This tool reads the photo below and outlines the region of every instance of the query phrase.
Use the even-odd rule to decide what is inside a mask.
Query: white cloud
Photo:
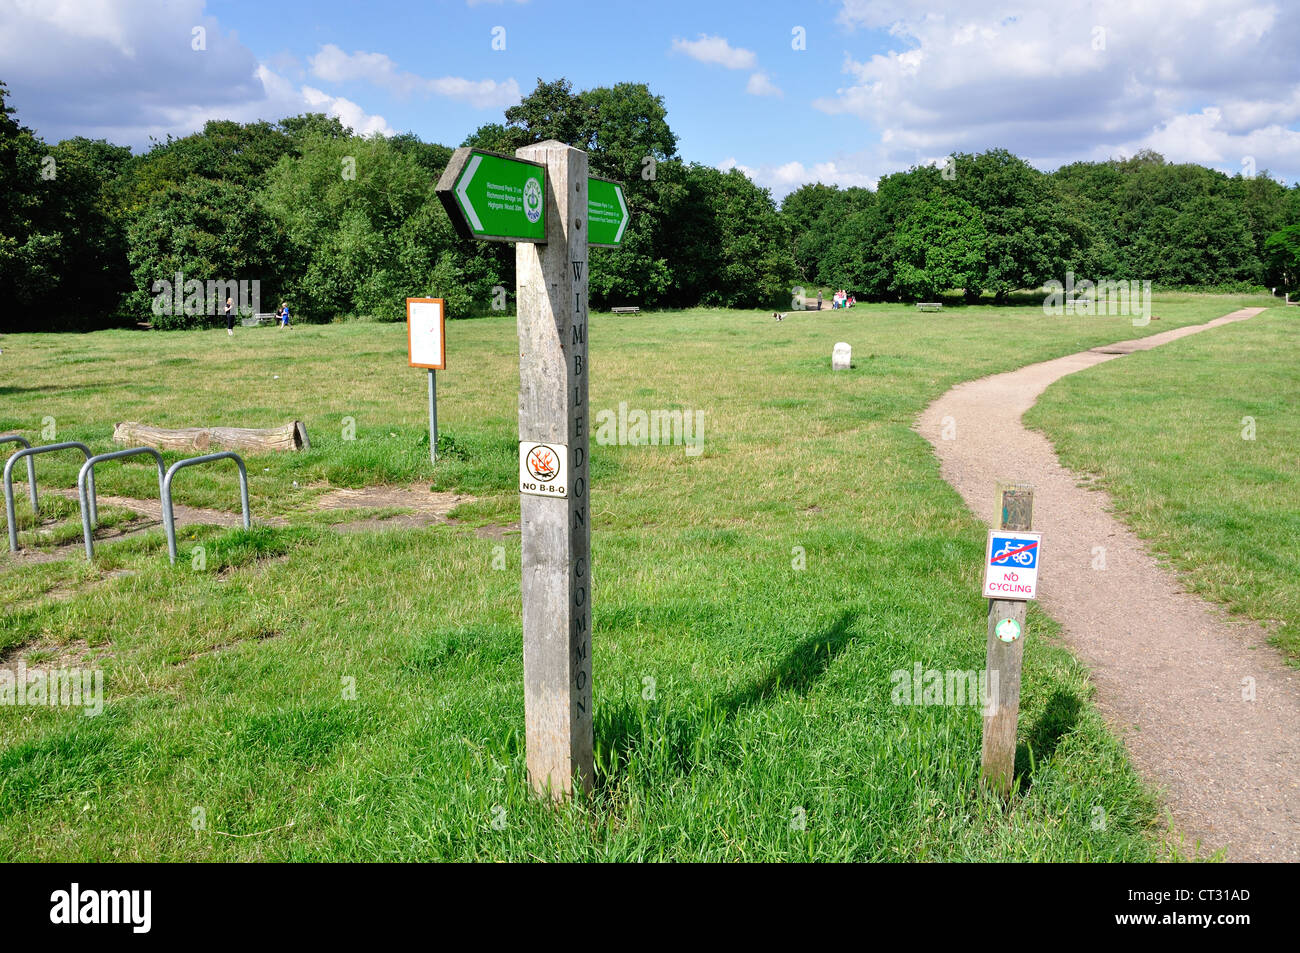
[[[302,95],[312,111],[321,112],[338,117],[344,126],[352,128],[355,133],[364,136],[379,135],[390,136],[395,134],[395,130],[390,127],[383,116],[367,114],[359,105],[343,97],[335,97],[309,86],[304,85],[301,89]]]
[[[719,171],[726,172],[736,169],[752,179],[754,176],[754,169],[739,163],[735,157],[729,157],[716,165],[716,167]]]
[[[360,133],[394,132],[382,116],[371,114],[356,103],[313,87],[299,85],[259,61],[232,31],[224,31],[216,19],[204,14],[204,0],[0,0],[0,61],[21,121],[52,142],[76,134],[146,148],[151,138],[190,134],[214,117],[239,121],[275,120],[307,111],[321,111],[337,117]],[[292,69],[292,58],[280,53],[271,59],[284,70]]]
[[[315,55],[309,58],[310,74],[321,80],[338,83],[362,80],[381,86],[402,94],[408,94],[422,83],[421,78],[412,73],[399,71],[393,60],[385,54],[359,51],[348,54],[335,44],[325,44]]]
[[[429,92],[448,98],[465,102],[476,108],[498,108],[515,104],[521,100],[521,92],[515,79],[511,78],[501,82],[488,79],[482,80],[470,80],[457,77],[444,77],[428,80]]]
[[[757,65],[757,58],[754,52],[741,48],[732,47],[725,37],[701,34],[697,40],[672,39],[672,47],[673,51],[681,52],[700,62],[721,65],[729,69],[754,69]]]
[[[749,78],[746,88],[746,92],[752,95],[763,96],[783,96],[783,91],[773,83],[764,72],[754,72]]]
[[[436,95],[466,103],[477,108],[498,108],[518,103],[521,97],[517,81],[512,78],[500,82],[493,80],[470,80],[458,77],[427,78],[398,69],[394,61],[385,54],[360,51],[349,54],[334,44],[326,44],[310,60],[311,75],[328,82],[365,81],[402,96],[420,93]]]
[[[891,167],[901,168],[931,156],[1003,146],[1047,169],[1062,162],[1130,154],[1144,147],[1155,148],[1171,160],[1204,162],[1235,173],[1243,156],[1254,156],[1259,168],[1285,172],[1293,180],[1300,172],[1300,135],[1292,127],[1300,117],[1300,76],[1294,64],[1294,42],[1300,34],[1300,6],[1263,0],[1218,0],[1211,4],[1148,0],[1141,3],[1081,0],[1059,0],[1048,7],[1029,9],[1000,0],[976,0],[946,7],[931,0],[844,0],[839,16],[853,45],[858,27],[886,35],[888,48],[868,57],[845,52],[843,69],[848,81],[833,94],[816,99],[813,106],[829,115],[861,118],[878,132]]]
[[[791,161],[781,164],[763,164],[755,168],[741,163],[734,157],[728,157],[716,166],[720,171],[738,170],[758,185],[771,190],[774,198],[779,201],[803,184],[816,182],[843,187],[858,187],[875,188],[879,178],[879,172],[867,171],[863,166],[879,159],[864,154],[839,161],[829,160],[806,165],[799,161]]]

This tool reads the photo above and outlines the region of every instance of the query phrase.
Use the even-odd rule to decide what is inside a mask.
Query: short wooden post
[[[519,242],[516,246],[518,330],[520,358],[519,435],[521,442],[535,441],[568,449],[568,494],[560,498],[521,493],[523,633],[527,771],[534,789],[559,800],[593,785],[593,763],[590,529],[588,462],[587,354],[588,160],[587,153],[552,140],[518,149],[518,157],[546,164],[546,244]]]
[[[988,695],[984,714],[981,771],[982,781],[1005,798],[1010,796],[1014,780],[1022,661],[1027,601],[989,599],[986,665]],[[1014,531],[1032,531],[1033,487],[1027,484],[998,484],[999,528]],[[1014,619],[1019,625],[1022,636],[1011,642],[1004,642],[995,633],[995,628],[1002,619]]]

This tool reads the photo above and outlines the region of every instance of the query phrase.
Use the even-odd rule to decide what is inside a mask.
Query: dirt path
[[[1140,773],[1161,788],[1177,830],[1206,849],[1225,849],[1229,860],[1300,861],[1300,673],[1285,664],[1258,625],[1229,619],[1218,607],[1183,591],[1174,575],[1160,568],[1135,535],[1110,514],[1111,500],[1103,492],[1079,488],[1077,475],[1061,466],[1048,439],[1023,427],[1021,417],[1049,384],[1068,374],[1188,335],[1254,316],[1264,309],[1245,309],[1200,325],[1095,349],[959,385],[925,409],[916,426],[938,451],[944,478],[958,490],[976,516],[991,517],[997,480],[1027,481],[1035,485],[1034,526],[1044,534],[1044,559],[1040,579],[1043,607],[1063,625],[1066,643],[1090,667],[1100,710],[1124,740]],[[1106,570],[1094,569],[1094,547],[1104,547]],[[955,423],[955,439],[941,439],[946,417]],[[1242,699],[1248,684],[1254,684],[1255,701]]]

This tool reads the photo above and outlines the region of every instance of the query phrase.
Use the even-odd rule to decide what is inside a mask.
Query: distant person
[[[228,335],[233,336],[234,312],[234,307],[232,298],[228,296],[225,302],[224,311]]]
[[[817,297],[817,310],[819,311],[823,309],[823,293],[819,290]]]
[[[279,317],[280,319],[280,327],[290,327],[290,311],[287,302],[281,302]]]

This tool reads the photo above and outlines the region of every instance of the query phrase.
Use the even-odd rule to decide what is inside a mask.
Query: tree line
[[[883,177],[874,190],[813,184],[797,189],[780,204],[743,174],[683,160],[662,99],[636,82],[578,91],[565,79],[545,83],[460,144],[506,153],[533,142],[556,139],[589,151],[591,174],[623,181],[632,220],[619,249],[591,249],[591,306],[785,308],[796,285],[845,287],[862,299],[911,300],[949,293],[1000,300],[1073,271],[1085,278],[1150,279],[1158,285],[1295,285],[1300,268],[1300,192],[1262,175],[1233,177],[1145,152],[1124,161],[1077,163],[1046,174],[1004,150],[954,155],[943,166],[921,166]],[[444,296],[451,317],[490,313],[514,296],[513,248],[459,239],[433,189],[453,150],[414,135],[358,137],[335,118],[309,113],[272,123],[213,120],[193,135],[157,141],[141,155],[105,141],[76,137],[50,145],[18,123],[0,82],[0,281],[10,301],[0,321],[6,329],[74,329],[149,322],[160,328],[204,326],[221,320],[215,307],[176,307],[159,289],[181,282],[257,282],[263,311],[287,300],[299,321],[353,316],[400,320],[407,296]]]
[[[1286,188],[1266,174],[1230,176],[1195,164],[1174,164],[1147,150],[1125,160],[1074,163],[1046,174],[1006,151],[998,149],[979,154],[955,154],[944,165],[918,167],[881,178],[875,190],[806,185],[785,198],[781,212],[792,228],[797,266],[807,282],[847,287],[870,299],[912,300],[959,292],[970,300],[989,295],[1003,301],[1013,292],[1065,279],[1066,272],[1091,280],[1151,280],[1156,287],[1296,287],[1300,261],[1300,187]]]

